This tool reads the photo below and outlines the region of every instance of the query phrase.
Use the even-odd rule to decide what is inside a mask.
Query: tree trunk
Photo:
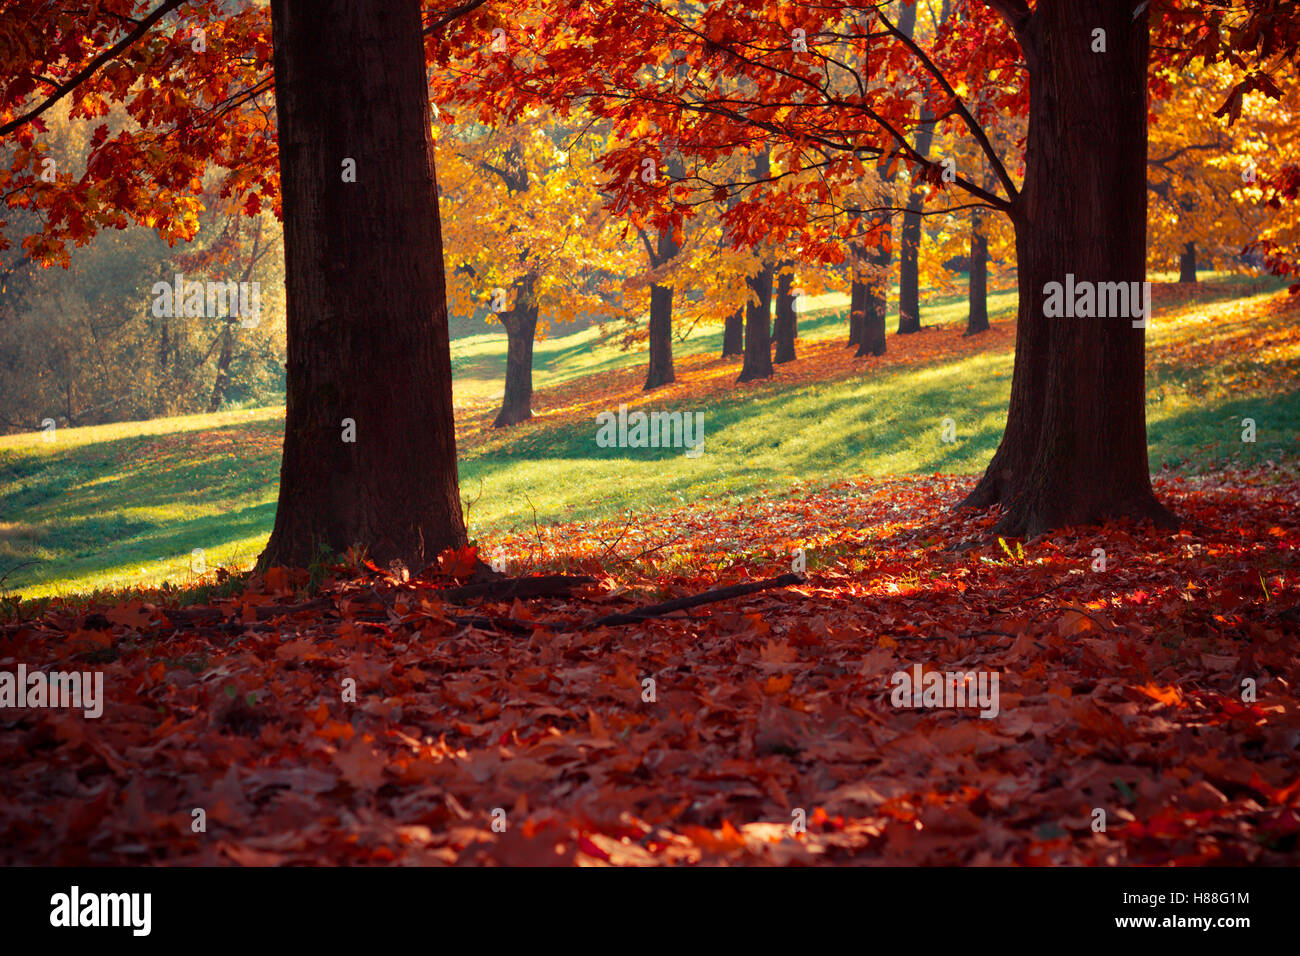
[[[920,199],[918,194],[913,194],[903,218],[900,241],[900,275],[898,334],[909,334],[921,331],[919,307],[919,251],[922,235],[922,220],[920,212]],[[919,139],[924,134],[917,134]]]
[[[1048,318],[1043,315],[1046,283],[1074,281],[1139,282],[1144,279],[1146,212],[1148,12],[1134,18],[1131,5],[1113,0],[1040,0],[1022,37],[1029,75],[1030,107],[1024,184],[1014,208],[1019,280],[1017,339],[1008,418],[1002,441],[982,479],[963,503],[984,508],[999,502],[1005,510],[995,530],[1004,534],[1031,536],[1056,528],[1130,516],[1172,525],[1174,517],[1157,503],[1150,485],[1144,411],[1144,330],[1133,328],[1131,318]],[[1090,52],[1092,30],[1104,28],[1108,53]]]
[[[539,315],[539,308],[533,296],[534,277],[530,275],[518,286],[515,304],[499,318],[507,334],[507,363],[502,406],[493,423],[494,428],[507,427],[531,419],[532,375],[534,343]]]
[[[863,284],[863,310],[862,339],[855,357],[884,355],[886,351],[886,325],[888,290],[889,286],[888,267],[892,257],[892,248],[890,224],[887,217],[883,223],[884,229],[877,246],[866,255],[867,262],[876,268],[876,278]]]
[[[864,282],[858,277],[854,263],[862,253],[851,247],[850,256],[850,302],[849,335],[846,347],[857,347],[861,345],[863,339],[866,287]]]
[[[648,334],[649,360],[646,380],[643,389],[648,391],[674,381],[672,342],[672,320],[674,291],[672,287],[652,285],[650,291],[650,314]],[[652,267],[656,268],[669,262],[680,250],[673,238],[671,229],[665,228],[660,231],[651,261]],[[669,172],[677,179],[685,173],[679,158],[669,163]]]
[[[651,285],[649,331],[649,365],[643,390],[651,390],[674,381],[672,345],[672,322],[673,288],[656,285]]]
[[[971,336],[989,329],[987,303],[988,241],[981,212],[976,208],[971,216],[970,265],[968,291],[969,307],[967,328],[964,335]]]
[[[274,528],[259,565],[307,566],[324,546],[336,552],[360,543],[380,564],[396,560],[422,570],[444,549],[467,545],[458,488],[441,235],[419,0],[271,0],[287,302],[287,410],[278,504]],[[356,182],[342,182],[343,159],[356,160]]]
[[[213,414],[218,411],[225,398],[225,394],[229,387],[230,377],[229,371],[233,356],[234,325],[237,320],[232,316],[225,319],[225,327],[220,335],[222,339],[217,364],[216,375],[210,399],[208,411]]]
[[[738,356],[743,354],[744,307],[743,307],[727,316],[724,326],[722,357]]]
[[[752,301],[746,305],[744,336],[744,354],[742,370],[737,382],[743,382],[770,377],[774,374],[771,352],[771,309],[774,263],[764,261],[758,273],[746,279],[749,289],[757,299],[757,304]],[[770,161],[766,148],[754,156],[754,179],[761,182],[770,174]]]
[[[919,332],[921,328],[919,294],[919,251],[923,235],[921,210],[925,193],[921,190],[912,190],[909,195],[901,229],[900,248],[899,335]],[[935,131],[935,117],[928,109],[922,108],[920,115],[919,127],[915,135],[914,148],[923,158],[928,158]],[[940,16],[940,23],[947,19],[950,4],[945,0]],[[905,31],[910,38],[914,33],[915,11]]]
[[[750,302],[746,307],[744,331],[744,359],[738,382],[743,382],[770,377],[774,374],[771,352],[770,317],[774,266],[766,263],[761,271],[747,280],[748,287],[758,300],[757,304]]]
[[[1197,275],[1196,250],[1194,242],[1188,241],[1179,255],[1180,274],[1179,283],[1197,283]]]
[[[775,340],[775,351],[774,362],[780,364],[796,360],[797,319],[794,298],[792,294],[793,274],[787,271],[780,274],[777,281],[774,336]]]

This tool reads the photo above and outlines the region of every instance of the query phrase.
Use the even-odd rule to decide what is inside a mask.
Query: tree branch
[[[85,67],[56,89],[54,93],[38,107],[0,126],[0,138],[5,136],[39,117],[92,76],[105,64],[133,45],[161,18],[189,0],[165,0],[160,6],[142,19],[132,31],[115,44],[91,60]]]
[[[1032,17],[1032,13],[1026,0],[983,0],[986,6],[998,13],[1019,38],[1027,28]]]
[[[423,30],[422,35],[426,36],[439,30],[464,15],[483,5],[487,0],[466,0],[468,1],[450,10]]]
[[[944,74],[914,40],[898,29],[882,13],[878,13],[880,20],[895,37],[903,42],[922,63],[926,69],[940,84],[946,94],[952,98],[955,108],[965,124],[989,160],[1007,193],[1009,200],[1013,201],[1018,197],[1018,192],[1009,174],[988,138],[987,133],[965,106]]]

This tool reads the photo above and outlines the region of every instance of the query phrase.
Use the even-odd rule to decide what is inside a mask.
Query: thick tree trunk
[[[1188,241],[1179,255],[1180,273],[1179,283],[1197,283],[1197,273],[1196,250],[1194,242]]]
[[[744,331],[744,355],[742,369],[737,381],[743,382],[770,377],[774,374],[771,352],[771,308],[774,267],[767,263],[760,272],[747,280],[748,287],[758,300],[757,304],[750,302],[746,307]]]
[[[885,222],[885,230],[878,245],[866,254],[867,262],[876,268],[876,278],[863,285],[863,312],[862,339],[855,357],[880,356],[886,354],[886,323],[889,280],[888,275],[888,266],[892,258],[892,247],[888,221]]]
[[[967,328],[964,335],[971,336],[989,329],[987,304],[988,242],[981,210],[973,210],[971,222],[971,234],[969,260],[970,264],[968,294],[969,307]]]
[[[271,0],[287,302],[287,412],[278,504],[274,529],[259,564],[306,566],[324,546],[336,552],[360,543],[380,564],[399,559],[413,569],[426,567],[443,549],[467,544],[458,489],[442,248],[419,0]],[[342,181],[343,160],[356,160],[356,182]]]
[[[797,321],[794,298],[792,294],[793,274],[789,272],[782,272],[777,281],[774,330],[775,350],[774,363],[781,364],[795,360],[796,356]]]
[[[649,362],[644,390],[651,390],[674,381],[672,345],[672,324],[673,288],[656,285],[651,285],[649,331]]]
[[[850,302],[849,335],[846,346],[851,348],[860,346],[863,338],[865,307],[866,285],[857,275],[853,263],[856,254],[851,251],[850,278]]]
[[[643,390],[651,390],[674,381],[672,342],[672,320],[674,291],[672,287],[652,285],[650,292],[650,314],[648,334],[649,356],[647,375]],[[662,229],[659,234],[650,265],[657,268],[669,262],[680,250],[673,238],[671,229]],[[680,178],[684,173],[680,160],[669,163],[669,172],[676,178]]]
[[[722,357],[741,356],[744,350],[743,342],[744,316],[745,312],[743,307],[727,316],[724,326]]]
[[[921,331],[919,297],[919,251],[922,235],[921,201],[919,194],[913,194],[903,218],[900,241],[900,275],[898,334],[909,334]],[[919,140],[924,134],[918,134]]]
[[[533,297],[533,276],[528,276],[518,290],[515,304],[510,311],[502,314],[500,320],[507,333],[507,363],[502,405],[493,423],[494,428],[507,427],[531,419],[533,353],[539,314],[539,308]]]
[[[1006,509],[995,530],[1004,534],[1032,536],[1055,528],[1129,516],[1171,524],[1174,518],[1155,500],[1149,478],[1144,411],[1144,330],[1132,328],[1132,318],[1045,318],[1045,286],[1073,274],[1076,282],[1140,282],[1144,279],[1146,206],[1148,14],[1133,17],[1131,5],[1113,0],[1041,0],[1023,37],[1029,73],[1030,106],[1025,180],[1013,214],[1017,235],[1019,306],[1015,359],[1007,424],[1002,441],[981,481],[964,503],[984,508],[999,502]],[[1105,29],[1107,53],[1090,52],[1092,31]]]

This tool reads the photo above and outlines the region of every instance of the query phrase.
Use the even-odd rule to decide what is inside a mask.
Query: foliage
[[[966,299],[927,303],[927,314],[938,327],[913,338],[917,345],[876,358],[856,359],[842,345],[844,299],[823,300],[832,309],[803,317],[801,358],[783,367],[772,382],[733,391],[734,366],[717,358],[720,330],[693,335],[679,355],[679,381],[647,400],[635,358],[596,344],[594,329],[540,343],[536,429],[504,435],[490,427],[504,348],[503,337],[458,341],[483,367],[457,384],[462,492],[480,498],[471,515],[473,536],[488,542],[504,532],[531,536],[535,522],[649,520],[663,509],[705,500],[726,508],[785,494],[799,482],[816,488],[836,475],[967,473],[977,469],[1000,434],[1014,335],[1014,293],[992,295],[988,336],[962,338]],[[5,586],[28,597],[170,581],[181,586],[194,582],[189,552],[204,547],[208,567],[248,568],[264,543],[275,510],[282,408],[67,430],[50,446],[37,433],[0,440],[0,495],[12,507],[0,532],[0,569],[35,561],[15,571]],[[1194,292],[1172,285],[1157,288],[1147,412],[1153,470],[1182,475],[1218,474],[1245,467],[1281,477],[1293,470],[1300,406],[1296,303],[1245,279],[1205,277]],[[671,448],[648,458],[593,446],[594,415],[624,403],[639,409],[705,408],[705,455],[694,460]],[[940,442],[934,408],[948,409],[959,424],[956,443]],[[1259,421],[1256,443],[1239,441],[1244,416]]]
[[[1039,561],[989,564],[990,546],[960,547],[985,536],[993,516],[957,515],[940,505],[968,479],[845,480],[754,507],[692,506],[643,524],[628,538],[618,523],[569,527],[516,571],[553,563],[597,574],[597,582],[566,600],[484,601],[465,625],[436,589],[447,580],[335,567],[315,604],[294,604],[306,573],[272,569],[186,623],[140,597],[80,607],[57,606],[7,633],[21,659],[60,670],[98,668],[112,687],[101,722],[56,709],[33,712],[0,738],[14,796],[0,807],[3,862],[253,864],[605,863],[892,864],[1285,864],[1300,834],[1294,741],[1300,715],[1289,689],[1300,677],[1294,634],[1300,525],[1292,508],[1300,484],[1255,488],[1245,475],[1231,491],[1178,480],[1161,488],[1201,529],[1168,536],[1126,523],[1056,535],[1033,547]],[[786,570],[794,547],[840,555],[799,585],[626,628],[586,627],[598,615]],[[893,675],[915,669],[999,674],[999,717],[982,721],[972,709],[901,710],[892,703]],[[190,808],[203,807],[220,840],[193,831]],[[764,542],[763,552],[738,563],[730,542]],[[534,549],[527,535],[495,542],[516,556]],[[1243,701],[1243,677],[1271,674]],[[1090,569],[1097,547],[1110,555],[1106,571]],[[356,682],[356,704],[340,702],[346,679]]]

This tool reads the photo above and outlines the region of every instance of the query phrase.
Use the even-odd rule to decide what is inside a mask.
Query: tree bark
[[[876,278],[863,283],[863,305],[862,338],[854,357],[879,356],[886,354],[886,323],[889,280],[888,267],[892,257],[892,248],[890,222],[886,217],[878,245],[866,254],[866,261],[876,268]]]
[[[775,348],[774,363],[780,364],[796,360],[797,319],[794,298],[792,294],[793,274],[787,271],[780,274],[777,281],[774,330]]]
[[[925,193],[920,190],[912,190],[909,194],[901,229],[899,271],[900,281],[898,334],[909,334],[921,331],[919,293],[919,251],[923,235],[921,210]],[[922,108],[913,146],[922,158],[928,158],[935,131],[935,117],[928,109]],[[910,22],[904,20],[900,26],[910,38],[914,35],[916,8],[913,4]],[[947,19],[949,4],[945,0],[939,22]]]
[[[672,341],[672,322],[674,291],[671,286],[652,285],[650,289],[650,313],[648,334],[649,360],[646,380],[642,390],[648,391],[674,381]],[[651,258],[652,267],[657,268],[669,262],[680,251],[670,228],[660,230]],[[669,164],[669,171],[677,178],[684,174],[681,164],[678,160]]]
[[[857,347],[861,345],[863,339],[865,308],[866,285],[858,276],[854,264],[863,254],[859,248],[855,246],[850,248],[850,302],[849,335],[846,347]]]
[[[738,383],[770,377],[774,374],[771,352],[771,336],[770,315],[772,294],[773,266],[768,264],[757,274],[746,279],[749,289],[758,299],[757,305],[751,301],[745,311],[743,364]]]
[[[1197,283],[1197,268],[1195,243],[1190,241],[1185,244],[1179,256],[1180,274],[1179,283]]]
[[[1131,5],[1110,0],[1040,0],[1021,38],[1028,67],[1030,100],[1025,179],[1011,215],[1016,226],[1019,285],[1017,340],[1007,424],[1002,440],[985,474],[963,504],[982,507],[1000,504],[1006,509],[995,528],[998,533],[1031,536],[1056,528],[1125,517],[1148,518],[1167,526],[1176,521],[1153,497],[1148,467],[1144,402],[1144,330],[1133,328],[1131,318],[1045,318],[1043,309],[1046,282],[1064,282],[1068,272],[1078,281],[1142,282],[1145,270],[1148,12],[1133,17]],[[1108,53],[1091,53],[1091,35],[1104,28]]]
[[[533,414],[531,410],[533,355],[539,309],[533,293],[535,277],[530,274],[517,285],[515,303],[509,311],[501,314],[500,320],[507,333],[507,363],[502,405],[493,423],[494,428],[508,427],[530,419]]]
[[[740,356],[744,353],[743,340],[744,321],[745,309],[741,307],[726,317],[724,328],[722,357]]]
[[[987,305],[988,243],[981,210],[977,209],[972,212],[969,261],[970,265],[968,289],[969,310],[967,327],[964,336],[971,336],[989,329]]]
[[[287,410],[278,504],[274,528],[259,565],[306,566],[323,546],[337,552],[360,543],[377,563],[397,560],[422,569],[444,549],[466,546],[458,487],[442,247],[419,0],[271,0],[287,302]],[[344,159],[356,161],[356,182],[341,181]],[[353,441],[345,441],[344,419],[354,423]]]

